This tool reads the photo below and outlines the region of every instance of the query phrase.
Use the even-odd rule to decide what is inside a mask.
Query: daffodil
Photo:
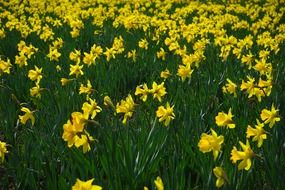
[[[216,123],[218,126],[222,127],[235,128],[235,125],[232,119],[234,115],[232,115],[231,108],[230,108],[228,112],[228,114],[227,114],[223,112],[219,112],[217,116],[215,117]]]
[[[37,83],[36,86],[32,87],[30,90],[30,94],[32,97],[41,98],[41,92],[43,89],[44,88],[40,88],[40,87]]]
[[[68,147],[70,147],[74,146],[78,148],[82,146],[83,148],[83,152],[85,153],[91,149],[89,143],[89,142],[94,140],[92,136],[89,135],[89,134],[84,128],[86,124],[87,118],[88,120],[88,115],[83,114],[80,112],[73,112],[71,115],[71,120],[68,120],[67,123],[66,122],[63,126],[64,133],[63,131],[62,139],[68,143]]]
[[[79,90],[79,94],[87,94],[87,95],[91,94],[92,90],[93,92],[92,86],[90,80],[87,80],[87,84],[85,87],[82,83],[80,86]]]
[[[90,116],[91,119],[94,119],[97,114],[98,113],[102,111],[102,108],[99,106],[98,105],[96,101],[97,100],[94,100],[90,98],[89,97],[89,101],[88,102],[84,102],[82,107],[83,113],[84,115],[88,115],[85,117],[88,118]]]
[[[75,38],[79,36],[80,34],[80,30],[76,28],[72,28],[72,30],[70,32],[72,38]]]
[[[166,79],[171,76],[171,74],[169,70],[167,69],[166,69],[160,73],[160,77]]]
[[[63,39],[61,38],[57,38],[54,42],[53,40],[52,46],[57,49],[62,48],[63,44]]]
[[[182,81],[185,81],[186,78],[191,78],[192,72],[193,74],[193,68],[192,70],[190,64],[185,64],[187,65],[179,65],[178,72],[177,70],[177,75],[181,77]]]
[[[259,75],[265,75],[272,72],[272,67],[271,63],[266,63],[266,60],[264,59],[260,59],[262,60],[256,60],[256,64],[253,68],[261,74]]]
[[[53,47],[50,47],[49,52],[50,53],[46,56],[51,60],[49,61],[59,61],[59,57],[61,56],[61,53],[57,51],[59,50]]]
[[[155,184],[156,189],[159,190],[164,190],[164,185],[162,180],[160,176],[158,176],[155,180],[154,182]]]
[[[257,119],[257,125],[255,125],[255,128],[253,128],[249,125],[248,125],[246,133],[248,135],[245,137],[249,138],[253,136],[252,142],[253,141],[257,141],[258,143],[258,147],[261,147],[263,143],[263,140],[267,138],[267,136],[266,131],[262,128],[264,128],[264,123],[260,123],[259,119],[258,121]]]
[[[74,79],[61,78],[61,85],[64,86],[66,85]]]
[[[166,106],[167,107],[161,106],[159,106],[156,112],[156,116],[159,118],[159,122],[164,122],[164,125],[167,126],[169,125],[170,121],[174,119],[175,118],[174,109],[173,111],[174,105],[170,107],[169,103],[167,101]]]
[[[92,53],[96,60],[103,52],[103,50],[101,46],[94,44],[93,45],[91,48],[90,53]]]
[[[118,36],[120,37],[115,37],[114,40],[112,47],[112,50],[113,48],[116,54],[120,54],[123,53],[124,49],[124,41],[122,37],[123,36]]]
[[[15,64],[19,65],[19,67],[27,66],[28,64],[27,60],[28,60],[26,56],[24,55],[16,55],[15,58]]]
[[[0,77],[2,73],[5,73],[10,74],[10,70],[12,67],[12,65],[9,59],[6,60],[8,61],[5,61],[0,58]]]
[[[20,121],[22,124],[27,124],[25,123],[29,120],[31,120],[33,126],[35,122],[35,118],[33,113],[29,108],[23,107],[21,109],[22,112],[26,112],[25,113],[24,115],[20,115],[19,117]]]
[[[236,84],[231,81],[231,80],[227,78],[227,84],[225,86],[224,85],[222,89],[224,93],[233,94],[235,98],[237,95],[236,90],[237,86]]]
[[[127,55],[127,57],[132,59],[134,63],[135,61],[136,63],[136,60],[137,54],[135,49],[130,51],[129,51]]]
[[[113,48],[106,48],[106,52],[105,50],[104,55],[106,56],[106,60],[109,62],[111,59],[111,58],[115,59],[116,57],[116,50]]]
[[[37,68],[39,67],[35,66],[35,70],[29,70],[28,74],[28,78],[29,76],[30,80],[34,81],[38,81],[36,83],[38,84],[39,82],[42,78],[42,68]]]
[[[113,108],[115,111],[115,107],[110,97],[108,96],[104,96],[104,104],[105,106],[109,106]]]
[[[214,161],[218,156],[218,155],[221,150],[221,145],[223,144],[224,140],[224,136],[220,135],[219,137],[217,134],[212,128],[211,130],[211,135],[204,133],[201,136],[201,138],[198,144],[199,150],[204,153],[210,152],[213,151]]]
[[[0,39],[1,39],[5,38],[6,34],[5,36],[5,32],[3,28],[1,28],[0,31]]]
[[[156,54],[158,59],[162,59],[164,62],[166,54],[166,53],[164,49],[162,48],[159,49],[161,50],[156,53],[158,54]]]
[[[76,148],[77,147],[78,148],[82,146],[83,152],[84,153],[85,153],[91,150],[90,143],[88,142],[94,141],[94,138],[92,136],[91,137],[89,133],[86,132],[88,131],[84,131],[84,134],[83,134],[76,136],[77,138],[74,144]]]
[[[152,87],[153,88],[148,91],[153,94],[153,98],[157,98],[160,103],[162,99],[160,98],[167,94],[166,89],[164,86],[164,82],[163,82],[160,84],[159,85],[155,82],[153,82]]]
[[[69,75],[76,75],[76,79],[79,75],[84,75],[84,72],[82,71],[83,65],[76,64],[74,65],[70,65],[70,71]]]
[[[3,162],[5,157],[5,153],[6,155],[8,153],[7,149],[7,145],[6,142],[4,142],[0,141],[0,156],[1,162]]]
[[[84,127],[83,123],[72,123],[69,119],[63,126],[63,131],[62,139],[68,143],[68,147],[72,147],[78,140],[79,138],[77,134],[77,133],[82,132]]]
[[[252,68],[252,64],[254,60],[252,53],[248,53],[250,54],[244,55],[242,56],[241,61],[243,63],[247,65],[250,70]]]
[[[265,109],[263,109],[260,115],[262,120],[265,124],[269,124],[269,127],[272,128],[275,123],[280,121],[280,116],[279,118],[278,112],[279,110],[275,108],[273,104],[272,103],[271,110]]]
[[[145,83],[144,84],[136,87],[135,95],[141,95],[140,99],[145,102],[147,99],[147,95],[148,97],[149,91],[150,91]]]
[[[72,190],[102,190],[102,187],[97,185],[92,185],[92,184],[94,180],[94,178],[86,181],[82,181],[79,179],[77,179],[75,184],[72,186]]]
[[[233,164],[234,162],[234,165],[237,161],[242,160],[239,164],[238,166],[238,170],[243,170],[241,169],[249,170],[251,167],[252,163],[251,158],[255,156],[255,154],[252,150],[250,146],[248,139],[245,144],[240,141],[239,142],[240,146],[241,146],[243,151],[238,151],[236,147],[234,146],[231,152],[231,158],[230,158]]]
[[[264,95],[269,96],[271,94],[272,86],[272,76],[268,75],[266,75],[266,79],[264,80],[261,78],[259,78],[258,87],[259,88],[263,91]]]
[[[141,39],[139,42],[139,47],[146,50],[148,49],[148,43],[146,39]]]
[[[88,53],[84,52],[83,63],[87,64],[89,67],[90,65],[95,63],[96,56],[92,53]]]
[[[213,170],[214,174],[216,177],[217,178],[216,183],[216,187],[218,188],[222,187],[225,183],[226,182],[228,181],[227,175],[226,174],[222,167],[215,167]]]
[[[240,87],[240,88],[243,92],[245,89],[248,94],[248,98],[252,97],[255,93],[254,89],[255,87],[255,83],[254,85],[255,79],[249,76],[247,76],[248,81],[246,82],[243,80],[242,79],[242,83]]]
[[[135,105],[135,104],[131,95],[127,95],[129,96],[125,99],[127,100],[121,100],[121,102],[119,103],[117,103],[116,108],[116,113],[124,113],[123,124],[126,124],[128,118],[132,117],[134,111]]]
[[[70,52],[69,57],[70,60],[73,61],[78,64],[80,63],[81,52],[80,51],[75,49],[73,52]]]

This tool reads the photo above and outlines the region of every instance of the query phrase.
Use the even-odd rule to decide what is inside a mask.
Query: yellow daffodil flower
[[[72,190],[102,190],[102,187],[97,185],[92,185],[92,184],[94,180],[94,178],[86,181],[82,181],[79,179],[77,179],[75,184],[72,186]]]
[[[227,114],[223,112],[219,112],[217,116],[215,117],[216,123],[218,126],[222,127],[235,128],[235,125],[232,119],[234,115],[232,115],[231,108],[230,108],[228,112],[228,114]]]
[[[272,103],[271,110],[265,109],[263,109],[260,115],[261,118],[264,123],[267,124],[269,123],[269,127],[272,128],[275,123],[280,121],[280,117],[278,116],[278,112],[279,110],[275,108],[273,104]]]
[[[187,65],[179,65],[178,72],[177,70],[177,75],[181,77],[182,81],[185,81],[186,78],[191,78],[191,76],[193,72],[193,71],[190,66],[190,64],[185,64]]]
[[[214,174],[216,177],[217,178],[216,183],[216,187],[218,188],[222,187],[225,183],[226,182],[228,181],[227,175],[226,174],[222,167],[215,167],[213,170]]]
[[[5,153],[6,155],[8,153],[7,148],[7,144],[4,142],[0,141],[0,156],[1,162],[3,162],[5,157]]]
[[[6,60],[8,61],[5,61],[0,58],[0,77],[2,73],[5,73],[10,74],[10,70],[12,67],[12,65],[9,59]]]
[[[31,110],[25,107],[22,107],[21,110],[22,112],[26,112],[25,113],[24,115],[20,115],[19,118],[21,123],[25,125],[28,120],[31,120],[33,126],[35,122],[35,118],[32,111],[29,111]]]
[[[264,128],[264,123],[260,123],[259,119],[258,121],[257,119],[257,125],[255,125],[255,128],[253,128],[249,125],[248,125],[246,133],[248,135],[245,137],[249,138],[253,136],[252,142],[253,141],[257,141],[258,143],[258,147],[261,147],[263,143],[263,140],[267,138],[267,136],[266,131],[262,128]]]
[[[139,42],[139,47],[146,50],[148,49],[148,41],[145,39],[141,39]]]
[[[61,78],[61,85],[64,86],[66,85],[73,80],[75,79],[73,79]]]
[[[222,89],[224,93],[233,94],[235,98],[236,96],[237,98],[237,95],[236,91],[237,85],[234,83],[229,79],[227,79],[227,84],[225,86],[224,85]]]
[[[162,180],[159,175],[154,182],[157,190],[164,190],[164,185]]]
[[[164,122],[164,125],[167,126],[169,125],[170,121],[174,119],[175,118],[174,109],[173,111],[174,106],[174,104],[171,108],[168,102],[166,103],[166,107],[162,106],[159,106],[156,112],[156,116],[159,118],[159,122]]]
[[[90,116],[91,119],[94,119],[97,114],[98,113],[102,111],[102,109],[99,105],[98,107],[96,100],[93,100],[89,98],[89,101],[88,102],[84,102],[82,107],[83,113],[83,114],[87,116],[84,117],[88,118]]]
[[[126,124],[128,118],[132,117],[134,111],[135,105],[135,104],[131,95],[127,95],[129,96],[125,99],[127,100],[121,100],[121,102],[119,103],[117,103],[116,108],[116,113],[124,113],[123,124]]]
[[[238,170],[243,170],[241,169],[249,170],[252,164],[251,159],[251,158],[255,156],[255,154],[252,150],[250,146],[249,142],[247,139],[246,144],[243,144],[240,140],[239,143],[241,147],[242,147],[243,151],[238,151],[236,147],[234,146],[231,152],[231,158],[230,158],[234,164],[239,160],[243,160],[239,163],[238,168]]]
[[[42,68],[37,68],[39,67],[35,66],[35,70],[29,70],[28,75],[28,77],[31,79],[29,80],[36,81],[37,85],[39,83],[42,78]]]
[[[152,87],[153,88],[148,91],[153,94],[153,98],[157,98],[160,103],[162,99],[160,98],[167,94],[166,89],[164,86],[164,82],[163,82],[160,84],[159,85],[155,82],[153,82]]]
[[[76,64],[74,65],[70,65],[70,71],[69,75],[71,76],[72,75],[76,75],[76,79],[79,75],[84,75],[84,72],[82,71],[83,65]]]
[[[40,88],[40,87],[37,83],[36,86],[32,87],[30,90],[30,94],[32,97],[41,98],[41,92],[43,89],[44,88]]]
[[[171,76],[171,74],[169,70],[167,69],[166,69],[160,73],[160,77],[166,79]]]
[[[218,155],[221,150],[221,145],[223,144],[224,140],[224,136],[220,135],[219,137],[217,134],[212,128],[211,131],[211,135],[204,133],[201,136],[201,138],[198,144],[199,150],[204,153],[213,151],[214,161],[218,156]]]
[[[85,85],[81,84],[79,90],[79,94],[89,94],[87,95],[91,94],[92,90],[93,92],[92,86],[90,80],[87,80],[87,86],[83,86]]]
[[[149,91],[150,91],[145,83],[142,85],[140,85],[136,87],[135,95],[142,95],[140,98],[141,100],[145,102],[147,99],[147,95],[148,97]]]

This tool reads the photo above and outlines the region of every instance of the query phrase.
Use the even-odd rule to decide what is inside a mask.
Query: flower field
[[[48,0],[0,1],[0,189],[98,190],[103,189],[128,190],[245,189],[285,189],[285,132],[284,128],[285,102],[285,0],[230,0],[195,1],[179,0]]]

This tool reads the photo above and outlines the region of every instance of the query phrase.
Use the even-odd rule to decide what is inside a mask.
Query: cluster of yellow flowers
[[[248,139],[252,137],[252,141],[257,141],[257,146],[259,149],[262,145],[264,139],[267,139],[267,133],[264,129],[264,124],[270,124],[268,125],[271,129],[275,123],[280,121],[280,117],[278,115],[278,110],[272,104],[271,110],[263,109],[260,114],[260,117],[263,122],[262,124],[257,118],[257,124],[254,128],[248,125],[246,132],[246,138]],[[223,135],[218,136],[216,132],[211,128],[211,135],[204,133],[201,136],[201,138],[198,144],[199,150],[205,153],[213,151],[214,159],[215,161],[217,158],[220,151],[221,153],[221,146],[225,140]],[[238,151],[236,147],[234,146],[231,152],[230,160],[235,164],[237,161],[242,160],[238,166],[238,170],[243,170],[241,169],[250,170],[252,163],[251,158],[257,155],[251,148],[249,141],[247,140],[245,145],[243,142],[239,141],[240,146],[241,146],[243,151]],[[219,112],[215,118],[217,126],[222,127],[227,127],[233,130],[236,126],[233,120],[233,116],[230,108],[228,112],[229,113]],[[225,180],[225,172],[221,167],[217,167],[214,169],[214,173],[217,177],[216,186],[220,187],[224,184]]]
[[[20,41],[18,44],[18,47],[19,55],[16,55],[15,60],[15,64],[19,65],[19,67],[27,66],[28,64],[28,58],[29,60],[32,56],[33,55],[38,51],[38,48],[36,48],[32,45],[30,44],[28,47],[24,41]]]
[[[112,59],[115,59],[116,55],[121,54],[123,53],[125,49],[124,48],[124,41],[122,37],[123,36],[118,36],[120,37],[115,37],[114,40],[113,44],[111,48],[106,48],[106,52],[105,50],[104,55],[105,55],[108,62]]]
[[[166,89],[164,86],[164,82],[163,82],[160,84],[159,85],[154,81],[151,89],[148,88],[146,84],[141,85],[136,87],[135,95],[141,95],[140,99],[144,102],[146,102],[149,93],[153,95],[153,99],[157,99],[160,103],[162,101],[162,97],[167,94]],[[159,106],[156,112],[156,116],[159,118],[159,122],[164,122],[164,125],[167,126],[169,125],[170,121],[174,119],[175,118],[174,109],[173,111],[174,106],[170,107],[170,105],[168,101],[166,104],[166,107],[162,106]]]
[[[206,4],[199,1],[190,1],[170,0],[162,1],[134,0],[114,1],[108,0],[80,1],[53,0],[47,1],[25,0],[20,6],[18,1],[0,2],[8,9],[1,11],[0,19],[0,40],[5,39],[9,31],[16,30],[21,34],[22,40],[18,44],[18,53],[14,59],[0,56],[0,76],[11,73],[13,66],[17,65],[21,68],[29,66],[29,60],[39,51],[43,52],[29,43],[29,35],[37,35],[48,47],[45,58],[52,62],[59,63],[56,67],[57,71],[61,70],[60,64],[68,64],[70,78],[61,77],[62,87],[75,80],[79,82],[79,94],[87,95],[82,107],[82,112],[73,112],[70,119],[63,125],[63,140],[67,142],[69,147],[82,147],[84,153],[91,150],[90,143],[95,140],[87,131],[87,123],[98,123],[94,119],[102,109],[91,96],[95,90],[92,85],[92,79],[86,76],[86,69],[96,69],[96,64],[100,61],[110,63],[121,55],[136,62],[141,52],[148,52],[155,49],[154,59],[166,64],[159,72],[163,82],[151,81],[151,87],[147,85],[148,81],[142,81],[142,85],[136,86],[133,98],[131,92],[114,106],[110,98],[105,95],[104,104],[111,107],[118,115],[123,114],[122,122],[124,126],[133,116],[137,106],[136,95],[143,103],[147,103],[149,95],[160,104],[155,111],[156,117],[164,126],[168,126],[175,117],[174,108],[174,103],[170,103],[166,98],[168,94],[165,87],[174,80],[184,82],[190,79],[204,62],[212,57],[206,57],[207,47],[217,49],[217,56],[223,64],[239,64],[245,74],[239,79],[226,78],[225,85],[223,82],[222,91],[227,96],[233,96],[238,99],[245,94],[251,100],[261,102],[271,95],[275,79],[274,70],[277,63],[272,57],[280,53],[280,46],[285,40],[285,24],[278,24],[284,15],[285,9],[278,4],[285,1],[267,0],[263,7],[254,1],[248,1],[246,5],[238,4],[217,4],[210,1]],[[242,151],[238,150],[235,145],[232,149],[230,159],[234,164],[241,160],[238,166],[239,170],[248,170],[252,167],[251,159],[259,154],[253,152],[249,140],[256,141],[259,149],[268,135],[266,127],[272,128],[280,120],[279,111],[272,103],[271,109],[263,108],[260,113],[260,118],[256,118],[256,123],[247,126],[246,133],[246,143],[239,141]],[[84,52],[81,48],[76,46],[71,52],[62,52],[65,38],[58,37],[57,31],[66,26],[67,34],[76,42],[85,35],[82,31],[87,20],[91,20],[94,31],[92,38],[100,38],[104,24],[107,20],[115,30],[126,29],[128,35],[136,31],[143,34],[138,41],[130,41],[136,45],[129,49],[127,39],[117,34],[109,41],[111,46],[105,47],[101,43],[94,44],[83,44],[91,48]],[[214,128],[210,128],[211,134],[203,133],[198,144],[199,150],[204,153],[213,152],[214,160],[218,160],[224,141],[227,137],[217,133]],[[30,97],[41,98],[41,93],[44,89],[40,85],[46,71],[44,65],[39,64],[29,67],[27,75],[34,85],[30,90]],[[215,123],[222,130],[234,130],[239,127],[234,120],[239,118],[233,115],[234,110],[230,107],[227,112],[221,111],[215,116]],[[34,126],[35,122],[34,110],[24,107],[20,107],[24,115],[19,115],[20,122],[25,125],[29,119]],[[216,187],[221,187],[228,179],[224,170],[218,166],[213,169],[214,174],[217,178]],[[93,179],[86,182],[78,180],[73,189],[101,189],[92,185]],[[6,152],[5,145],[0,143],[0,157],[3,159]],[[167,62],[169,57],[179,60],[177,66]],[[70,63],[61,63],[61,58],[69,54]],[[157,189],[164,189],[161,180],[156,179]]]
[[[33,98],[34,97],[40,98],[41,96],[40,92],[44,89],[40,88],[40,85],[39,84],[42,78],[42,68],[38,68],[36,65],[34,70],[29,70],[28,75],[28,76],[31,81],[35,81],[35,86],[30,89],[30,94]]]
[[[59,60],[59,56],[60,58],[61,54],[58,50],[61,48],[62,48],[63,44],[63,42],[62,38],[59,38],[51,43],[53,44],[49,46],[49,54],[48,52],[47,56],[50,60],[51,61],[56,61],[58,62]]]
[[[94,141],[94,138],[88,133],[86,129],[85,129],[88,122],[95,123],[97,122],[93,120],[97,114],[98,113],[102,111],[101,107],[97,105],[97,101],[90,98],[88,98],[88,101],[84,102],[82,106],[82,109],[83,113],[81,112],[73,112],[71,115],[71,119],[67,121],[67,123],[63,125],[63,129],[64,131],[62,137],[68,144],[68,148],[74,146],[78,148],[82,146],[83,150],[84,154],[85,153],[91,150],[90,143],[90,142]]]
[[[85,52],[84,53],[83,63],[87,64],[89,66],[96,63],[96,58],[97,60],[102,53],[103,53],[103,48],[102,50],[101,46],[97,46],[95,43],[91,48],[90,52],[89,53]],[[77,63],[79,62],[80,54],[80,52],[76,50],[70,54],[70,58],[71,60],[76,62]]]
[[[94,178],[91,179],[86,181],[83,181],[79,179],[76,180],[76,183],[72,186],[72,190],[102,190],[102,187],[98,185],[92,185],[92,184],[94,180]],[[155,186],[157,190],[164,190],[164,185],[162,180],[159,175],[154,181]],[[149,188],[145,186],[143,189],[144,190],[148,190]]]

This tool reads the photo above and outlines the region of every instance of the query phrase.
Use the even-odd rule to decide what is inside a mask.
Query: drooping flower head
[[[228,180],[227,176],[225,172],[222,167],[215,167],[213,170],[214,174],[217,178],[216,183],[216,187],[220,188],[221,187],[225,184],[225,182],[229,181]]]

